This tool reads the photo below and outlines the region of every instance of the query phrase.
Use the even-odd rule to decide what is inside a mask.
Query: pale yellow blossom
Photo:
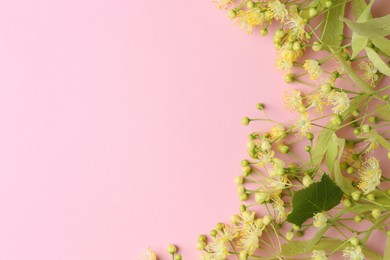
[[[364,194],[367,194],[375,190],[378,185],[380,184],[380,180],[382,173],[378,159],[374,157],[369,157],[371,158],[366,159],[359,170],[360,176],[360,181],[358,185],[358,188],[362,190]]]
[[[322,75],[323,71],[318,61],[319,60],[312,60],[308,59],[310,60],[305,60],[303,67],[309,74],[310,79],[315,80],[316,80]]]

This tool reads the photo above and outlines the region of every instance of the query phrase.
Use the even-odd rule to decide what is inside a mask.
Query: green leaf
[[[313,165],[316,166],[320,165],[324,157],[329,144],[330,144],[330,139],[332,138],[332,134],[334,134],[334,130],[333,130],[326,128],[319,133],[319,134],[312,150],[312,157]]]
[[[378,48],[385,54],[390,57],[390,40],[386,38],[382,37],[376,37],[371,39],[372,43]]]
[[[352,31],[357,33],[362,36],[369,37],[367,38],[378,37],[382,37],[387,35],[390,34],[390,15],[387,15],[382,17],[378,18],[371,19],[365,22],[360,23],[356,22],[354,22],[344,17],[340,17],[341,20],[345,22]]]
[[[333,182],[327,174],[323,174],[321,181],[312,184],[308,187],[304,189],[298,191],[294,193],[292,200],[292,211],[287,217],[287,221],[291,223],[295,224],[299,226],[304,222],[315,214],[319,212],[327,211],[338,205],[340,201],[343,194],[342,190]]]
[[[339,252],[343,251],[345,247],[350,246],[349,244],[344,241],[338,239],[332,238],[322,238],[313,248],[313,250],[323,250],[329,252],[335,250]],[[281,245],[282,250],[281,251],[282,255],[288,257],[295,256],[307,253],[306,247],[307,247],[310,241],[291,241],[287,243]],[[387,258],[383,258],[378,254],[370,250],[361,245],[363,253],[367,259],[376,260],[389,259]]]
[[[368,41],[368,37],[362,36],[355,32],[353,32],[352,37],[352,41],[351,39],[353,53],[352,54],[352,58],[356,57],[358,53],[363,50],[366,46]],[[366,22],[369,18],[373,17],[371,15],[371,8],[375,0],[372,0],[369,5],[363,4],[366,6],[362,11],[358,17],[357,15],[357,22]]]
[[[355,17],[357,19],[365,9],[367,6],[366,1],[364,0],[355,0],[351,2],[352,6],[352,10]]]
[[[375,67],[382,73],[388,76],[390,76],[390,69],[389,67],[380,57],[374,50],[368,47],[366,47],[365,50],[367,54],[368,57]]]
[[[322,40],[323,45],[333,47],[339,47],[341,44],[342,40],[339,36],[343,34],[343,28],[344,24],[340,21],[340,17],[343,17],[345,9],[346,1],[344,0],[340,0],[338,3],[327,10],[327,17],[325,21],[321,37],[321,42]]]

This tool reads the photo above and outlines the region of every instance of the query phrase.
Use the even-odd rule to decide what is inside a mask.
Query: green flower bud
[[[242,201],[246,201],[248,198],[248,194],[244,193],[243,193],[239,195],[240,200]]]
[[[327,83],[323,84],[321,86],[321,91],[325,94],[329,94],[332,90],[333,88],[331,84]]]
[[[255,3],[252,1],[248,1],[246,5],[248,9],[253,9],[251,8],[255,7]]]
[[[207,244],[206,245],[205,241],[198,241],[196,245],[196,247],[199,251],[204,250]]]
[[[359,136],[361,133],[360,129],[354,129],[354,131],[353,131],[356,136]]]
[[[382,96],[382,99],[385,101],[389,100],[389,95],[386,94]]]
[[[318,12],[317,8],[313,7],[309,9],[309,16],[312,17],[316,16]]]
[[[295,224],[292,226],[292,228],[293,230],[298,231],[299,231],[301,227]]]
[[[355,169],[352,167],[348,167],[347,169],[347,173],[350,174],[354,173]]]
[[[294,237],[294,232],[290,231],[289,230],[286,234],[286,240],[291,241]]]
[[[235,10],[233,9],[232,9],[228,11],[227,14],[230,19],[235,19],[237,16],[237,14]]]
[[[202,234],[198,236],[198,241],[202,242],[206,242],[207,238],[206,235]]]
[[[353,200],[358,201],[360,198],[362,194],[363,193],[359,191],[355,191],[351,193],[351,195],[353,199]]]
[[[332,76],[334,79],[338,79],[336,78],[340,77],[340,73],[338,71],[334,71],[332,74]]]
[[[174,244],[170,244],[167,248],[167,252],[170,254],[175,254],[177,252],[177,248]]]
[[[354,218],[354,220],[356,223],[360,223],[362,220],[362,218],[358,215],[357,214]]]
[[[332,124],[336,126],[340,126],[341,125],[343,121],[340,115],[335,115],[337,114],[333,115],[332,116],[330,120]]]
[[[365,124],[364,123],[361,127],[361,131],[364,133],[369,133],[371,129],[371,127],[369,125]]]
[[[322,49],[322,44],[320,42],[316,41],[315,41],[312,46],[312,49],[317,52],[318,51]]]
[[[304,232],[300,230],[301,231],[297,231],[297,233],[296,233],[298,237],[302,237],[304,234]]]
[[[175,260],[182,260],[182,255],[180,254],[176,254],[175,256]]]
[[[308,132],[306,136],[308,140],[312,141],[314,138],[314,134],[309,132],[309,134]]]
[[[294,80],[294,76],[292,74],[288,74],[284,77],[284,81],[287,83],[292,83]]]
[[[373,124],[377,123],[377,118],[374,116],[372,116],[368,118],[368,121]]]
[[[251,119],[247,117],[243,117],[241,120],[241,123],[246,126],[249,125],[249,124],[251,120]]]
[[[240,212],[245,212],[247,208],[246,205],[242,204],[241,204],[239,208]]]
[[[311,150],[311,145],[310,147],[309,145],[305,147],[305,151],[308,152],[312,151]]]
[[[373,201],[375,201],[375,195],[371,193],[366,196],[368,200]]]
[[[243,166],[244,167],[249,165],[250,164],[248,160],[244,159],[241,161],[241,166]]]
[[[278,149],[281,153],[286,154],[289,152],[289,147],[287,145],[281,144],[279,146],[278,144]]]
[[[285,33],[283,29],[278,29],[277,31],[276,29],[275,35],[276,37],[280,38],[284,37]]]
[[[352,112],[352,116],[357,117],[360,115],[360,111],[357,109]]]
[[[210,231],[210,236],[215,237],[217,235],[217,231],[213,229],[213,230]]]
[[[263,222],[265,226],[266,224],[266,226],[270,224],[272,221],[272,219],[270,215],[265,215],[263,218]]]
[[[325,2],[325,6],[328,8],[330,8],[332,5],[332,1],[329,0]]]
[[[346,198],[345,200],[344,198],[343,202],[342,200],[344,207],[349,208],[347,207],[351,207],[352,204],[350,200]]]
[[[309,175],[305,175],[302,181],[304,186],[306,187],[310,186],[313,182],[313,180]]]
[[[298,51],[300,51],[302,48],[302,46],[300,42],[298,41],[297,41],[293,43],[293,50]]]
[[[381,210],[377,208],[378,209],[373,209],[371,213],[374,219],[378,219],[381,215]]]
[[[262,28],[260,31],[260,33],[261,35],[265,36],[269,33],[268,32],[267,28]]]
[[[233,224],[237,224],[240,219],[239,215],[235,214],[231,216],[231,219],[230,219]]]
[[[356,237],[354,237],[349,240],[350,244],[354,246],[358,246],[359,244],[359,239]]]
[[[238,185],[242,185],[244,182],[244,177],[242,176],[237,176],[234,181],[236,181],[234,182]]]
[[[245,177],[249,176],[249,175],[251,172],[251,167],[250,166],[246,166],[242,168],[242,172]]]

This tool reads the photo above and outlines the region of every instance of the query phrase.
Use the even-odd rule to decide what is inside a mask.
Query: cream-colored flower
[[[337,114],[340,114],[344,112],[349,108],[350,104],[350,100],[347,94],[346,93],[334,90],[333,90],[328,94],[327,99],[328,97],[328,102],[333,105],[332,111]]]
[[[343,256],[348,258],[350,260],[362,260],[364,259],[364,255],[360,246],[356,246],[352,247],[346,247],[343,251]]]
[[[218,239],[220,239],[224,241],[233,241],[233,239],[237,237],[237,231],[231,226],[227,224],[223,224],[223,228],[222,229],[217,231],[217,235]]]
[[[261,12],[260,8],[255,7],[246,11],[242,10],[238,11],[237,14],[237,24],[241,29],[246,30],[247,33],[252,33],[253,27],[260,25],[264,22],[265,17],[263,12]]]
[[[286,134],[284,127],[281,125],[277,125],[272,127],[269,132],[271,141],[280,140],[284,138]]]
[[[220,239],[216,239],[215,241],[208,243],[205,249],[208,253],[209,256],[214,260],[224,260],[230,255],[229,251],[229,247],[226,245],[226,241]]]
[[[264,166],[272,162],[272,161],[274,157],[275,153],[273,150],[267,150],[269,151],[265,151],[259,152],[256,154],[258,159],[257,164],[260,166]]]
[[[328,220],[325,214],[323,213],[318,213],[314,215],[313,220],[313,225],[318,228],[322,228],[322,227],[326,226],[327,220]]]
[[[277,57],[275,65],[283,74],[287,74],[290,73],[292,68],[293,68],[293,61],[289,59],[287,59],[281,58],[277,56],[278,58]]]
[[[137,259],[140,260],[155,260],[157,259],[156,254],[151,248],[148,248],[146,252],[139,258]]]
[[[274,19],[283,21],[288,18],[288,10],[286,9],[286,5],[278,0],[273,0],[275,1],[270,1],[268,4],[268,9],[271,13],[273,15],[271,15]]]
[[[303,20],[302,16],[297,13],[293,13],[295,14],[292,14],[288,22],[286,23],[289,25],[290,31],[288,36],[289,38],[289,40],[293,41],[298,40],[303,41],[305,37],[305,28],[306,24],[304,18]]]
[[[234,3],[234,0],[212,0],[213,4],[214,2],[216,6],[220,9],[226,9],[229,5]]]
[[[362,190],[364,194],[367,194],[375,190],[378,185],[380,184],[380,180],[382,173],[378,159],[375,158],[375,157],[371,157],[366,160],[365,160],[363,164],[359,170],[360,176],[360,181],[358,185],[358,188]]]
[[[309,107],[309,108],[313,108],[316,113],[322,113],[324,109],[324,105],[326,105],[326,103],[324,100],[324,95],[320,92],[316,92],[306,95],[305,97],[308,103]]]
[[[285,209],[283,200],[279,197],[281,196],[276,196],[272,199],[273,201],[273,203],[271,205],[274,211],[275,215],[275,219],[276,223],[282,223],[285,219],[287,215],[286,213],[286,209]]]
[[[296,132],[297,130],[297,135],[302,137],[307,135],[312,128],[311,119],[310,121],[309,114],[307,113],[302,113],[301,112],[300,117],[296,122],[293,128]]]
[[[284,92],[284,94],[283,98],[285,107],[289,110],[293,112],[303,105],[302,100],[302,96],[300,91],[292,89],[293,90],[291,90]]]
[[[240,250],[244,251],[251,255],[258,249],[261,235],[264,228],[264,225],[259,226],[261,225],[257,224],[260,222],[255,221],[255,222],[246,228],[241,237],[238,243]]]
[[[327,260],[328,258],[323,250],[313,250],[311,258],[313,260]]]
[[[363,71],[363,75],[362,78],[366,81],[372,86],[374,86],[374,84],[378,79],[377,71],[378,73],[378,71],[376,67],[370,62],[362,61],[361,63],[360,61],[359,68]]]
[[[310,60],[305,60],[303,67],[309,74],[310,79],[315,80],[316,80],[322,75],[323,71],[320,65],[319,64],[318,60],[312,60],[308,59]]]

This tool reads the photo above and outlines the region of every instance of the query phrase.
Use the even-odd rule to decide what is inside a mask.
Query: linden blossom
[[[316,0],[302,1],[249,1],[213,0],[219,9],[230,7],[227,14],[241,28],[250,33],[257,30],[264,36],[272,32],[268,27],[275,22],[279,25],[272,38],[276,51],[276,67],[281,70],[286,83],[299,83],[308,89],[289,90],[284,94],[283,103],[288,110],[297,114],[296,122],[282,122],[268,117],[267,104],[259,103],[256,108],[263,116],[259,118],[242,117],[242,125],[265,122],[272,125],[268,131],[259,131],[250,134],[247,149],[250,159],[241,161],[242,174],[235,179],[239,198],[244,202],[239,207],[239,213],[232,216],[230,223],[218,223],[210,233],[210,240],[204,234],[198,238],[197,245],[201,259],[223,260],[233,255],[239,259],[286,259],[290,258],[317,259],[338,258],[336,252],[348,259],[390,259],[390,238],[386,244],[384,252],[377,252],[366,242],[375,231],[383,231],[390,237],[387,222],[390,215],[390,191],[384,190],[390,179],[384,176],[378,154],[387,151],[390,159],[390,108],[389,95],[385,93],[390,86],[383,86],[382,81],[390,76],[390,42],[386,37],[390,32],[390,15],[374,18],[371,11],[374,0],[368,4],[361,0],[320,1]],[[174,259],[180,260],[181,256],[171,245],[168,251]],[[349,7],[354,15],[356,22],[344,17]],[[316,231],[315,236],[305,236],[308,230]],[[343,35],[345,28],[352,34],[351,38]],[[362,220],[372,225],[360,227]],[[149,252],[150,260],[154,260],[155,255]],[[333,230],[333,238],[326,233]],[[339,132],[350,133],[342,137]],[[378,104],[373,108],[373,101]]]

